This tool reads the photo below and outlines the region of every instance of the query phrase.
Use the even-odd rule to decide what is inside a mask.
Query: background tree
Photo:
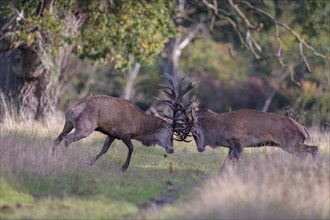
[[[253,53],[244,47],[246,31],[242,22],[231,9],[228,1],[217,1],[218,10],[225,10],[227,18],[223,16],[215,17],[211,6],[215,1],[181,1],[176,1],[175,22],[178,31],[170,40],[160,55],[152,65],[142,65],[135,83],[135,90],[131,97],[133,101],[146,111],[153,104],[152,97],[158,96],[157,85],[162,81],[160,74],[174,68],[183,72],[189,71],[201,82],[191,94],[199,99],[201,107],[210,108],[215,111],[222,112],[242,108],[249,108],[282,113],[287,110],[286,105],[300,111],[303,115],[309,115],[308,121],[318,121],[329,122],[330,103],[327,101],[330,94],[329,65],[329,60],[313,54],[313,50],[303,47],[303,52],[312,72],[309,71],[301,52],[300,45],[293,33],[286,28],[278,27],[278,36],[273,21],[252,13],[239,1],[232,2],[252,21],[258,24],[262,23],[260,30],[250,30],[250,34],[261,49],[261,51],[254,49],[259,57],[258,60]],[[310,1],[247,1],[251,4],[265,11],[278,21],[284,23],[311,45],[315,52],[329,54],[329,35],[328,22],[329,4],[325,1],[320,1],[320,4],[311,11]],[[104,93],[121,97],[129,73],[116,72],[111,65],[97,72],[100,78],[93,77],[93,86],[88,89],[83,89],[91,94]],[[67,88],[77,81],[78,70],[71,74],[75,80],[66,82]],[[311,19],[318,22],[309,28],[308,23]],[[280,37],[282,47],[279,51],[279,42],[276,36]],[[314,86],[312,90],[308,89],[310,83]],[[82,94],[78,88],[77,95]],[[304,114],[306,110],[311,114]]]
[[[330,5],[328,1],[231,1],[212,1],[204,0],[202,1],[186,1],[186,11],[191,12],[181,24],[185,27],[193,22],[202,22],[204,26],[208,28],[210,34],[197,35],[182,54],[181,67],[185,71],[197,72],[200,76],[201,84],[197,95],[200,99],[202,107],[209,107],[217,111],[226,111],[239,108],[255,108],[265,111],[277,111],[287,105],[291,105],[300,110],[312,108],[315,115],[317,109],[322,109],[320,114],[323,121],[330,121],[330,111],[329,102],[324,98],[329,97],[329,66],[329,19]],[[310,84],[314,85],[314,92],[310,93]],[[308,102],[309,106],[302,107],[302,103]],[[315,98],[308,98],[308,93]],[[309,92],[303,92],[308,88]],[[237,74],[242,72],[246,74]],[[248,50],[251,55],[247,54]]]
[[[95,61],[112,62],[115,68],[129,68],[129,56],[133,56],[136,61],[143,63],[150,62],[154,56],[160,52],[164,44],[174,31],[171,1],[63,1],[59,0],[45,1],[31,0],[33,1],[1,1],[0,42],[0,62],[1,66],[0,73],[0,94],[1,98],[0,117],[8,113],[17,114],[28,119],[41,119],[54,110],[56,106],[66,67],[69,59],[69,55],[73,52],[77,54],[82,58],[87,58]]]
[[[59,99],[62,109],[72,98],[101,93],[129,98],[145,110],[151,105],[153,96],[158,96],[157,84],[161,82],[160,73],[173,73],[191,71],[202,82],[192,95],[199,97],[201,107],[207,107],[219,112],[242,108],[252,108],[267,111],[281,111],[287,105],[302,110],[307,110],[320,115],[321,121],[330,121],[328,102],[330,82],[329,77],[329,2],[324,0],[313,1],[259,0],[201,0],[170,0],[168,1],[137,2],[131,1],[104,1],[94,2],[78,1],[66,2],[68,9],[78,18],[83,18],[80,28],[73,37],[63,37],[59,34],[54,34],[62,43],[72,47],[72,51],[82,58],[87,58],[83,62],[75,60],[69,62],[70,67],[63,76],[63,96]],[[8,24],[13,24],[14,12],[20,16],[21,8],[12,11],[13,7],[9,7],[12,16],[7,16],[1,30],[8,30]],[[93,65],[87,59],[108,62],[106,65]],[[8,39],[8,31],[2,31],[4,39]],[[151,66],[150,61],[157,55],[155,62]],[[27,22],[20,22],[18,27],[24,26]],[[125,67],[126,71],[122,72],[119,68]],[[63,7],[62,1],[55,2]],[[20,44],[11,44],[15,48]],[[135,75],[138,68],[140,75]],[[131,85],[136,85],[133,90]],[[132,65],[133,60],[136,65]]]

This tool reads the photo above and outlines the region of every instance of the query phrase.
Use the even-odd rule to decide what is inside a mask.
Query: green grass
[[[165,150],[159,147],[146,147],[136,142],[130,165],[126,173],[120,170],[127,154],[127,148],[119,141],[115,141],[106,155],[99,159],[93,167],[87,164],[101,149],[105,136],[95,133],[85,139],[72,144],[66,152],[61,144],[56,150],[56,154],[52,156],[53,141],[61,130],[60,126],[46,126],[34,123],[20,124],[0,124],[0,217],[7,219],[118,219],[129,218],[151,219],[204,218],[308,218],[329,218],[330,205],[329,186],[330,179],[329,148],[330,139],[328,133],[311,132],[312,138],[309,142],[320,146],[319,157],[316,161],[302,161],[280,150],[268,148],[245,149],[238,165],[220,177],[217,174],[227,152],[223,147],[215,150],[209,148],[203,153],[198,153],[194,144],[175,143],[175,153],[164,158]]]
[[[26,204],[32,201],[33,199],[33,197],[29,194],[23,192],[19,192],[16,190],[10,185],[2,178],[0,178],[0,205],[1,207],[5,206],[9,206],[14,204],[17,205]]]

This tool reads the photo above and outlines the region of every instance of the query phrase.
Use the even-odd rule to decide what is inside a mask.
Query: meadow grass
[[[0,129],[0,217],[8,219],[150,219],[204,218],[215,219],[251,219],[280,218],[309,219],[313,218],[326,219],[330,218],[330,179],[329,132],[312,131],[309,143],[320,146],[318,159],[314,161],[310,159],[303,161],[278,149],[271,148],[245,149],[237,167],[229,167],[228,171],[219,177],[218,172],[227,152],[226,148],[212,149],[208,148],[204,153],[198,153],[194,144],[175,143],[175,154],[167,155],[162,147],[146,147],[136,142],[130,165],[126,173],[120,170],[127,154],[127,148],[119,141],[115,141],[107,153],[96,162],[94,166],[89,166],[88,162],[100,151],[106,136],[95,132],[87,138],[71,144],[66,151],[62,145],[58,146],[54,156],[52,153],[53,141],[60,132],[62,123],[55,120],[46,125],[35,123],[2,123]]]

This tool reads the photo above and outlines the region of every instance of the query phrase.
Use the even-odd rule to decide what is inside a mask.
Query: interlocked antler
[[[164,85],[159,85],[162,87],[161,92],[169,99],[163,99],[155,98],[167,105],[172,109],[173,113],[172,117],[168,116],[164,114],[161,114],[162,117],[172,120],[172,124],[173,130],[175,136],[174,139],[178,141],[191,142],[186,140],[189,135],[191,127],[192,122],[192,118],[187,114],[191,114],[193,108],[192,105],[192,101],[187,104],[183,104],[183,96],[198,84],[194,80],[190,83],[184,88],[183,83],[188,74],[187,72],[183,77],[178,76],[178,85],[176,89],[175,85],[174,80],[169,74],[164,74],[163,76],[168,82],[170,86]]]

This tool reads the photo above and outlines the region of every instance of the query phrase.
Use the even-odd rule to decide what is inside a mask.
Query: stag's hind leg
[[[311,154],[313,159],[315,159],[317,155],[318,151],[318,146],[314,146],[308,145],[305,144],[304,147],[306,152]]]
[[[291,144],[284,147],[285,146],[280,146],[280,148],[287,152],[296,156],[300,158],[304,159],[309,155],[307,154],[311,154],[312,158],[316,158],[318,150],[318,147],[316,146],[312,146],[304,144],[300,142],[301,143],[291,143]]]
[[[52,154],[54,157],[55,153],[55,147],[60,144],[60,143],[71,131],[74,127],[72,123],[73,122],[71,122],[66,119],[66,121],[64,125],[63,129],[59,136],[55,139],[53,148],[52,149]]]
[[[65,138],[65,145],[66,147],[70,144],[75,141],[77,141],[88,136],[89,135],[95,130],[96,126],[96,122],[93,121],[86,116],[87,117],[83,117],[83,116],[76,120],[75,126],[74,124],[75,130],[75,131],[67,136]]]
[[[73,122],[71,122],[67,120],[66,120],[62,131],[59,136],[55,139],[54,143],[56,144],[54,145],[59,145],[60,143],[63,139],[64,138],[69,134],[74,127],[72,123]]]
[[[90,162],[90,165],[93,165],[102,155],[106,153],[111,145],[115,139],[115,138],[111,136],[107,136],[107,137],[104,144],[102,149],[100,153]]]
[[[302,159],[305,159],[307,157],[307,153],[304,148],[303,145],[295,146],[287,145],[289,146],[280,146],[281,149],[289,153]]]

